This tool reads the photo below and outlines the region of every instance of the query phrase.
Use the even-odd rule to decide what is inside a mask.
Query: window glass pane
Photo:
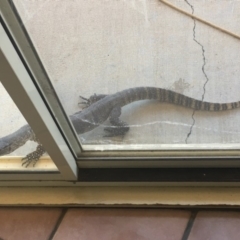
[[[32,1],[24,0],[14,2],[26,29],[53,83],[63,105],[67,113],[73,121],[84,149],[186,149],[238,149],[240,145],[240,110],[219,111],[238,107],[240,83],[239,78],[240,47],[238,38],[232,35],[240,35],[239,24],[240,2],[223,0],[220,6],[217,1],[170,1],[173,5],[210,23],[205,24],[186,15],[166,5],[161,1],[134,0],[130,1],[109,1],[103,0],[81,1]],[[95,94],[112,95],[99,101],[87,109],[83,109],[82,113],[73,114],[80,111],[84,104],[78,105],[85,99],[79,100],[80,95],[87,98]],[[171,103],[159,103],[151,98],[157,98]],[[138,88],[137,87],[147,87],[167,89],[162,91],[148,88]],[[214,25],[227,30],[228,32],[217,29]],[[183,94],[198,101],[184,97],[178,94]],[[125,103],[120,118],[120,108]],[[108,137],[104,135],[116,135],[120,136]],[[221,104],[208,104],[201,101]],[[212,111],[199,111],[199,108],[203,109]],[[125,92],[128,88],[137,88]],[[121,91],[121,95],[113,95]],[[105,96],[96,95],[101,98]],[[89,127],[94,129],[89,131]]]
[[[30,127],[1,83],[0,82],[1,113],[0,124],[1,128],[0,149],[0,170],[17,170],[21,171],[31,169],[32,172],[32,165],[37,167],[33,169],[39,170],[43,169],[48,170],[56,170],[56,166],[54,164],[49,158],[47,153],[42,152],[45,150],[40,147],[41,143],[37,143],[33,132]],[[37,160],[40,156],[45,156],[36,164],[35,158]],[[26,159],[22,159],[25,155]],[[39,147],[37,150],[37,145]]]

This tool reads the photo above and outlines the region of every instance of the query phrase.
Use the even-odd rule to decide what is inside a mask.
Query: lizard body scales
[[[107,136],[124,135],[129,129],[128,125],[119,119],[121,112],[121,107],[122,107],[136,101],[145,100],[155,100],[162,102],[171,103],[196,110],[207,111],[222,111],[234,109],[240,107],[240,101],[227,103],[214,103],[198,100],[173,91],[161,88],[149,87],[138,87],[134,88],[130,88],[110,95],[94,95],[87,99],[87,103],[88,107],[70,116],[69,117],[77,133],[80,134],[90,131],[100,125],[108,119],[113,126],[105,128],[109,135]],[[19,147],[25,144],[27,140],[37,141],[35,136],[29,125],[25,125],[17,131],[7,136],[0,139],[0,156],[5,155],[10,153]],[[24,159],[28,161],[32,161],[32,159],[37,159],[45,152],[41,144],[36,151],[28,155]]]

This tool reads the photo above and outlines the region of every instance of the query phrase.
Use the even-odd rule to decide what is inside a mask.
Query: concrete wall
[[[205,101],[220,102],[230,102],[240,100],[239,92],[240,86],[240,40],[193,19],[169,7],[157,0],[88,0],[69,1],[65,0],[14,1],[25,25],[62,102],[68,114],[79,111],[78,102],[78,95],[87,97],[95,93],[111,94],[124,89],[137,86],[154,86],[170,89],[201,100],[203,95]],[[194,116],[195,122],[193,126],[192,110],[167,104],[145,101],[129,105],[123,109],[122,119],[132,126],[130,131],[125,138],[103,139],[103,126],[80,137],[83,143],[146,144],[184,144],[191,127],[193,127],[190,135],[187,140],[188,144],[201,144],[224,143],[236,144],[240,142],[240,110],[236,110],[219,113],[195,112]],[[223,28],[240,35],[240,1],[218,0],[168,0],[174,5],[190,13],[194,10],[194,14]],[[11,104],[0,87],[4,119],[0,119],[1,126],[7,126],[0,132],[3,136],[16,130],[24,124],[19,118],[17,111],[9,110]],[[31,143],[15,152],[15,154],[26,154]]]

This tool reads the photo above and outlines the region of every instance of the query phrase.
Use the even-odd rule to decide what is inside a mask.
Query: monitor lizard
[[[95,94],[88,99],[80,97],[86,101],[82,103],[87,106],[82,110],[70,116],[69,117],[78,135],[92,130],[100,125],[108,119],[112,125],[104,129],[109,137],[113,136],[124,135],[129,131],[129,126],[119,118],[121,114],[121,108],[124,106],[136,101],[145,100],[155,100],[162,102],[171,103],[196,110],[207,111],[221,111],[234,109],[240,107],[240,101],[227,103],[215,103],[198,100],[173,91],[161,88],[151,87],[134,87],[136,88],[131,88],[109,95],[97,95]],[[39,143],[33,131],[29,125],[25,125],[15,132],[0,139],[0,156],[8,154],[12,152],[23,145],[29,140],[37,142],[38,144],[36,151],[32,152],[22,159],[23,163],[26,167],[31,163],[35,164],[38,160],[45,152],[43,145]]]

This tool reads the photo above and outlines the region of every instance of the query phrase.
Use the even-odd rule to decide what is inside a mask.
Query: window
[[[34,86],[37,95],[28,99],[30,103],[35,101],[36,115],[28,114],[25,104],[8,85],[6,80],[1,80],[54,162],[61,175],[62,160],[72,177],[62,177],[67,180],[76,178],[76,165],[80,172],[78,180],[87,181],[100,173],[99,181],[111,181],[111,175],[117,181],[130,181],[144,175],[144,181],[186,181],[237,181],[235,171],[239,167],[240,133],[239,119],[240,115],[238,94],[239,84],[239,24],[238,17],[240,5],[237,1],[223,1],[220,7],[216,2],[166,1],[79,1],[75,2],[63,1],[11,1],[3,0],[1,4],[1,21],[3,30],[17,54],[21,63],[29,77],[29,82]],[[2,43],[4,57],[8,52]],[[47,112],[48,118],[41,111],[41,107]],[[34,121],[40,117],[41,124]],[[15,126],[17,131],[21,120]],[[26,92],[27,86],[22,85]],[[5,114],[5,121],[9,121]]]
[[[6,96],[5,101],[6,104],[8,100],[8,113],[5,107],[4,116],[5,116],[1,125],[3,133],[11,130],[11,126],[7,127],[14,117],[18,123],[12,125],[13,128],[24,122],[23,126],[16,131],[0,139],[1,154],[7,154],[20,147],[28,140],[33,140],[41,145],[41,139],[44,139],[45,143],[46,149],[50,155],[55,156],[55,159],[57,159],[56,166],[52,165],[44,168],[43,165],[32,174],[28,173],[30,171],[23,168],[28,166],[27,159],[21,162],[21,158],[18,164],[14,159],[1,159],[1,170],[14,172],[14,174],[5,175],[7,174],[0,175],[2,180],[15,180],[20,179],[22,180],[34,178],[39,180],[44,179],[59,180],[64,179],[75,180],[77,177],[77,171],[76,164],[72,155],[54,122],[46,106],[43,102],[40,95],[32,81],[26,65],[24,66],[24,59],[21,59],[20,54],[15,50],[18,48],[11,43],[15,41],[9,37],[10,35],[6,26],[2,20],[0,28],[1,40],[0,39],[1,47],[1,81],[10,94],[12,94],[14,102],[18,105],[26,119],[21,116],[13,103],[2,86],[1,87],[1,92],[3,97]],[[33,131],[27,124],[26,125],[26,120],[32,125],[30,126],[35,126]],[[19,166],[22,162],[25,166]],[[46,174],[39,174],[39,171],[44,173]],[[34,158],[35,152],[32,157]],[[8,163],[10,167],[7,167]]]

